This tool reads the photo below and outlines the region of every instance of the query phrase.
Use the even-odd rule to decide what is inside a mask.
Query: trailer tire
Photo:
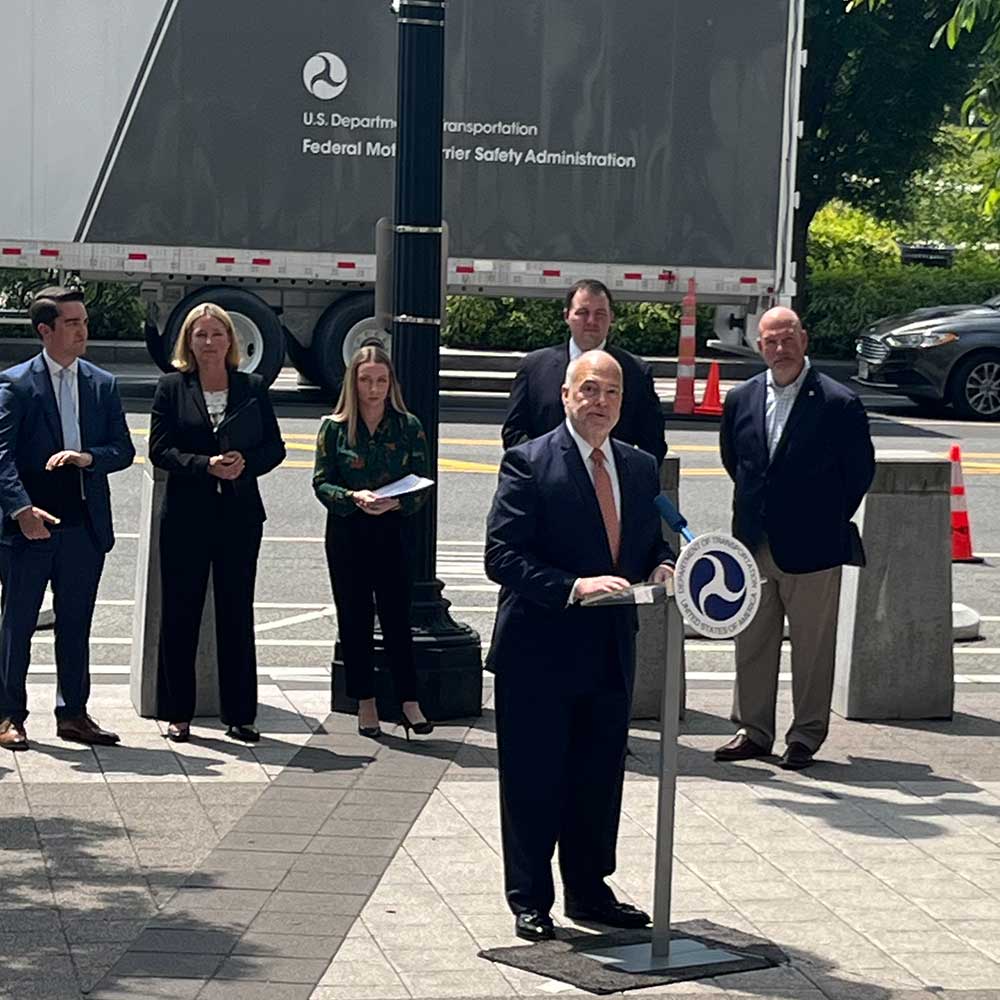
[[[219,287],[201,288],[182,299],[170,314],[158,343],[158,350],[150,349],[150,353],[163,371],[171,371],[170,360],[185,317],[195,306],[208,302],[214,303],[229,313],[237,330],[241,356],[240,370],[260,375],[268,387],[275,380],[283,364],[285,355],[285,331],[275,311],[256,295],[243,289]],[[147,328],[147,347],[149,339]]]
[[[321,386],[322,381],[313,359],[311,349],[301,345],[286,327],[285,332],[286,353],[291,363],[300,374],[310,382]]]
[[[314,329],[310,354],[309,371],[303,371],[308,377],[312,377],[331,392],[339,392],[343,379],[346,367],[343,355],[344,341],[355,324],[374,315],[374,296],[370,293],[358,293],[340,299],[329,306],[321,315]]]

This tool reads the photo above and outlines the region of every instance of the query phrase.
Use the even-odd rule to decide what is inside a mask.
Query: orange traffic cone
[[[723,410],[720,393],[720,372],[718,362],[713,360],[711,363],[705,390],[701,403],[693,410],[696,414],[721,416]]]
[[[691,277],[688,282],[688,290],[682,301],[682,310],[673,414],[686,415],[693,413],[695,408],[694,389],[696,342],[696,281]]]
[[[961,466],[961,451],[959,445],[953,445],[950,450],[951,474],[951,519],[952,563],[982,563],[984,558],[975,556],[973,552],[964,481]]]

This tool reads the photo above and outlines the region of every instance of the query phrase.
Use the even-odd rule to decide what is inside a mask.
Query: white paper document
[[[401,496],[422,491],[434,485],[433,480],[410,474],[402,478],[373,491],[377,497],[387,499]]]

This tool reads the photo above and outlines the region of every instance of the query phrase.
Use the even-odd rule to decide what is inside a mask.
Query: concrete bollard
[[[677,621],[674,627],[683,627],[672,601],[665,605],[644,605],[638,607],[639,629],[636,639],[636,669],[632,708],[632,719],[659,719],[662,703],[663,682],[666,668],[667,648],[667,626],[672,612]],[[660,475],[661,489],[679,509],[679,483],[680,461],[678,456],[668,453],[661,464]],[[684,718],[686,689],[684,678],[685,661],[682,645],[681,654],[681,673],[680,718]],[[679,538],[663,524],[664,536],[675,552],[679,552]]]
[[[152,718],[157,716],[157,682],[158,652],[161,624],[161,598],[159,540],[159,527],[166,486],[167,473],[152,466],[148,459],[143,469],[140,509],[140,518],[130,678],[130,691],[133,704],[140,717]],[[196,666],[197,679],[196,716],[217,716],[219,712],[218,683],[213,590],[210,573],[205,605],[203,610]]]
[[[857,517],[867,557],[866,568],[844,567],[839,610],[833,710],[847,719],[870,720],[951,718],[953,712],[954,670],[952,639],[952,577],[950,531],[950,467],[947,460],[928,452],[877,452],[876,471],[873,483]]]

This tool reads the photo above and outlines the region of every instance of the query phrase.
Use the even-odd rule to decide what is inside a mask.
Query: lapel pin
[[[808,392],[808,396],[812,398],[815,394],[814,390],[809,390]]]

